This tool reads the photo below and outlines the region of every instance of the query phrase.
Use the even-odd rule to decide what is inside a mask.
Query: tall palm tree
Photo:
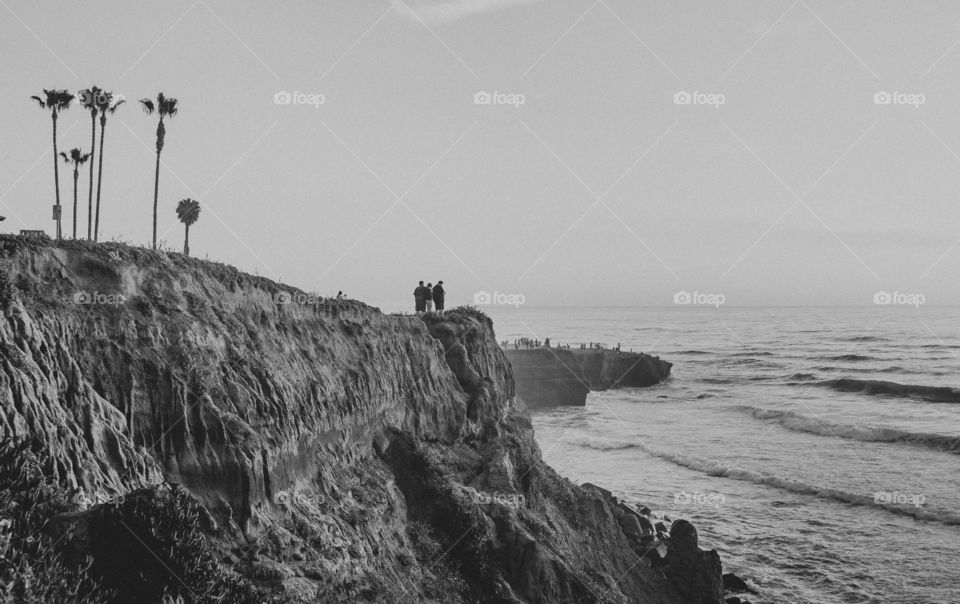
[[[101,91],[96,103],[100,114],[100,142],[98,176],[96,202],[96,209],[94,231],[94,241],[98,241],[99,229],[100,201],[101,196],[102,174],[103,156],[105,129],[108,113],[112,115],[126,100],[122,98],[116,98],[112,92],[106,91]]]
[[[153,214],[153,250],[157,245],[157,219],[159,174],[161,153],[164,145],[165,131],[164,118],[176,116],[178,109],[178,101],[174,98],[168,98],[161,91],[156,98],[156,103],[150,99],[145,98],[140,100],[144,110],[148,115],[157,112],[159,119],[156,135],[156,160]]]
[[[53,142],[56,202],[55,206],[56,220],[57,238],[61,239],[60,204],[58,158],[57,143],[57,121],[59,112],[63,111],[69,108],[70,104],[74,99],[73,95],[69,94],[66,90],[44,89],[43,96],[31,96],[32,99],[38,102],[41,108],[50,109],[53,127]]]
[[[200,206],[198,201],[188,198],[179,201],[176,210],[179,220],[185,224],[185,232],[184,255],[189,256],[189,227],[198,220],[200,212]]]
[[[73,164],[73,198],[74,202],[73,207],[73,239],[76,239],[77,225],[77,188],[79,172],[79,166],[87,162],[92,157],[90,153],[85,154],[78,148],[72,148],[69,153],[61,152],[59,154],[65,162]]]
[[[80,91],[80,102],[84,108],[90,111],[91,119],[91,143],[89,183],[88,200],[88,220],[87,239],[91,241],[92,237],[93,203],[94,165],[96,141],[96,119],[98,114],[97,99],[102,92],[100,88],[94,85],[91,88]]]

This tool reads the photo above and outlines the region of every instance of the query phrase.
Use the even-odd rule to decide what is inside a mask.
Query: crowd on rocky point
[[[545,348],[571,349],[574,347],[569,344],[558,344],[552,347],[550,337],[542,340],[535,338],[522,337],[514,340],[513,344],[514,350]],[[590,342],[588,343],[580,343],[578,346],[580,350],[603,350],[608,349],[619,353],[621,350],[620,342],[614,347],[608,348],[605,344],[598,342]],[[510,342],[506,340],[501,343],[503,348],[509,348]]]

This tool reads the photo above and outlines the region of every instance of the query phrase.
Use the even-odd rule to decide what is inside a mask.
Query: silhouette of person
[[[443,313],[445,306],[445,290],[443,287],[443,281],[441,280],[433,287],[432,294],[433,300],[435,304],[436,310],[439,313]]]
[[[425,308],[426,312],[431,312],[433,309],[433,288],[432,283],[428,283],[425,289],[424,299],[425,301]]]
[[[425,301],[426,289],[423,281],[419,281],[419,285],[415,288],[414,292],[415,304],[415,312],[419,313],[425,311]]]

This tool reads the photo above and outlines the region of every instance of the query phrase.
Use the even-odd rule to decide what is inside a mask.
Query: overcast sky
[[[76,90],[96,83],[131,100],[110,119],[107,129],[101,238],[150,243],[155,119],[140,112],[135,100],[162,91],[181,100],[181,112],[169,123],[160,184],[160,233],[170,247],[182,246],[183,233],[174,211],[178,199],[196,197],[204,209],[191,234],[192,253],[328,295],[340,291],[386,309],[407,308],[416,280],[446,281],[450,305],[470,303],[477,290],[524,295],[528,305],[670,305],[677,291],[722,293],[729,305],[870,304],[878,290],[923,293],[928,304],[960,304],[960,3],[863,1],[645,2],[626,0],[249,1],[187,0],[158,3],[0,0],[0,212],[4,230],[53,227],[49,212],[53,197],[49,117],[28,99],[48,87]],[[89,147],[89,115],[75,106],[60,119],[60,148]],[[62,200],[71,199],[72,173],[61,166]],[[290,104],[275,103],[280,92],[299,93]]]

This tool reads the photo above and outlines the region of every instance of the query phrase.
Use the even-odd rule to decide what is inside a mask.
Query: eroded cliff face
[[[529,408],[570,405],[585,406],[588,392],[629,387],[647,387],[661,382],[669,377],[672,364],[657,357],[639,353],[623,353],[612,350],[550,348],[541,347],[532,349],[504,350],[506,357],[511,363],[516,381],[518,394]]]
[[[496,342],[491,321],[475,311],[456,311],[442,317],[387,316],[358,302],[316,299],[296,290],[213,263],[120,245],[54,244],[2,236],[0,267],[12,285],[0,296],[5,316],[0,323],[0,436],[6,440],[37,439],[46,445],[61,485],[76,492],[85,510],[63,522],[79,525],[107,499],[148,484],[178,482],[210,512],[204,526],[222,554],[222,566],[263,586],[279,601],[484,602],[690,602],[664,574],[648,568],[632,550],[604,497],[566,482],[542,462],[527,411],[515,396],[512,370]]]

